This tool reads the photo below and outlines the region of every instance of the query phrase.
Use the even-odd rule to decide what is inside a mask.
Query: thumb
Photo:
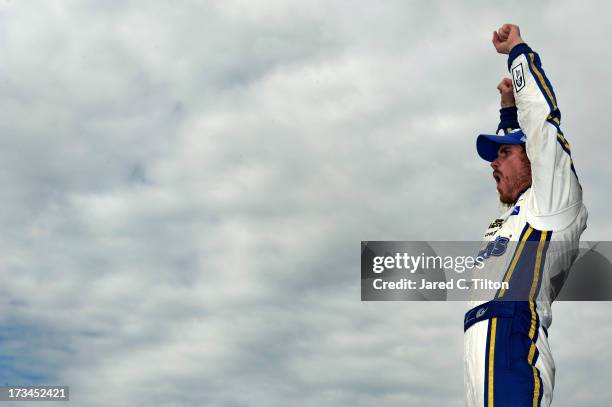
[[[502,41],[501,40],[497,31],[493,31],[493,35],[492,40],[493,44],[498,44]]]

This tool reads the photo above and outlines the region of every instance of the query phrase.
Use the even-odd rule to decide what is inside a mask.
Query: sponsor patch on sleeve
[[[518,92],[524,88],[525,84],[525,80],[523,71],[523,67],[522,63],[517,65],[512,69],[513,80],[515,91]]]

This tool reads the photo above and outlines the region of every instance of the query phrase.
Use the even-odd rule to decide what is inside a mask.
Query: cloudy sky
[[[495,86],[506,72],[506,61],[490,44],[491,31],[506,21],[520,24],[525,40],[540,53],[557,95],[590,215],[585,240],[611,240],[612,226],[608,213],[611,144],[604,104],[609,100],[612,27],[606,22],[612,7],[603,1],[585,7],[576,2],[462,2],[241,0],[167,2],[99,0],[30,1],[0,0],[0,277],[0,384],[61,384],[71,386],[71,404],[82,406],[461,406],[463,398],[463,305],[459,303],[361,303],[359,289],[359,241],[364,240],[477,240],[498,208],[489,167],[474,153],[474,134],[497,127],[498,96]],[[612,304],[557,303],[550,340],[557,363],[555,406],[610,406],[612,350],[608,349]]]

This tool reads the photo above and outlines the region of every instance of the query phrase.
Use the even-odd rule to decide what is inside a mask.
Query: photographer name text
[[[382,279],[373,279],[373,285],[374,289],[381,290],[438,290],[442,289],[451,290],[455,289],[466,290],[472,289],[481,290],[498,290],[500,289],[509,290],[509,282],[502,282],[479,278],[467,279],[451,279],[447,281],[429,281],[422,279],[418,285],[417,281],[404,278],[396,281],[385,281]]]

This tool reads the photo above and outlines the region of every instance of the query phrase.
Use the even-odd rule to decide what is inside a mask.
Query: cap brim
[[[477,138],[476,143],[477,151],[480,157],[487,161],[491,162],[495,160],[497,157],[498,150],[501,145],[516,144],[524,144],[524,141],[503,135],[494,135],[480,134]]]

